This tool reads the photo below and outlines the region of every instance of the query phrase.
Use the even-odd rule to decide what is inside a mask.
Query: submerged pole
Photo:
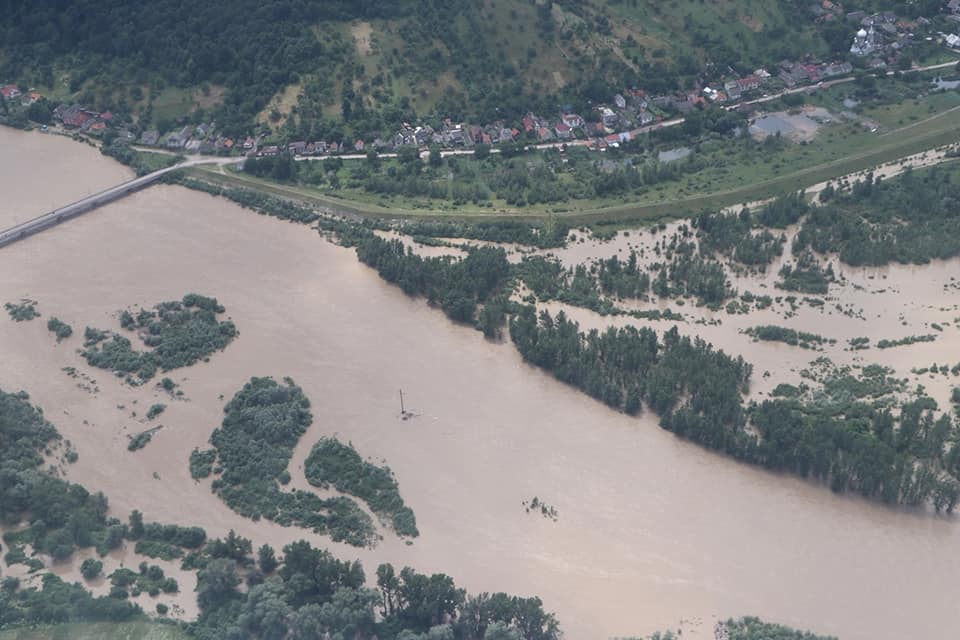
[[[403,414],[407,413],[405,411],[403,399],[403,393],[401,388],[399,391],[401,406],[401,413]]]

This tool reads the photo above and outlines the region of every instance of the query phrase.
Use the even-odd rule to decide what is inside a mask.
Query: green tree
[[[128,537],[132,540],[138,540],[144,535],[144,526],[142,513],[137,510],[133,510],[129,517],[129,526]]]
[[[225,558],[218,558],[209,561],[205,567],[198,572],[197,579],[198,604],[202,610],[214,609],[237,596],[236,587],[241,581],[237,575],[235,561]]]
[[[483,640],[525,640],[518,630],[511,627],[506,623],[499,621],[488,626],[483,636]]]
[[[282,640],[287,637],[289,629],[289,622],[293,611],[285,600],[285,590],[281,580],[272,579],[250,588],[238,619],[239,626],[253,637],[263,640]]]
[[[269,544],[263,544],[258,550],[258,563],[261,571],[266,575],[272,574],[278,564],[274,550]]]
[[[80,568],[82,576],[87,580],[92,580],[102,573],[103,563],[95,558],[87,558],[82,563]]]

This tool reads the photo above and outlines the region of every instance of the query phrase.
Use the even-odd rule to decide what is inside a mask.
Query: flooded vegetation
[[[83,356],[91,366],[125,375],[130,384],[141,384],[152,378],[158,370],[167,371],[188,366],[202,359],[207,359],[213,352],[224,349],[237,336],[237,328],[228,320],[219,320],[217,316],[226,312],[216,299],[190,293],[182,299],[161,303],[150,309],[139,309],[135,315],[127,309],[120,313],[120,323],[122,328],[135,334],[150,351],[140,352],[133,349],[130,339],[115,332],[108,338],[107,332],[86,327]]]
[[[886,435],[887,411],[897,425],[916,425],[905,447],[914,457],[935,450],[955,382],[950,354],[959,353],[956,259],[862,267],[828,256],[835,277],[823,295],[777,289],[802,219],[789,220],[758,245],[759,265],[744,256],[759,228],[733,229],[729,255],[699,256],[703,235],[688,222],[617,232],[605,240],[575,229],[567,246],[524,250],[572,271],[568,289],[591,295],[621,312],[609,313],[520,286],[506,299],[517,251],[488,250],[498,276],[487,281],[464,260],[449,259],[459,279],[439,279],[436,258],[414,259],[418,244],[382,238],[363,250],[376,270],[358,261],[355,248],[336,246],[308,227],[246,211],[223,198],[163,185],[0,251],[0,300],[40,299],[43,313],[76,327],[113,327],[117,310],[177,299],[192,289],[215,294],[241,332],[223,353],[169,373],[162,383],[132,386],[89,365],[78,352],[81,331],[56,343],[43,323],[0,321],[0,346],[8,363],[0,372],[0,389],[24,390],[80,456],[62,467],[65,478],[109,499],[106,516],[130,527],[130,513],[140,509],[145,521],[203,528],[209,539],[191,562],[209,563],[200,573],[172,574],[169,561],[149,560],[178,582],[180,594],[218,578],[247,580],[260,566],[253,550],[265,544],[293,561],[283,582],[318,567],[342,568],[348,588],[383,583],[390,594],[441,571],[472,593],[504,591],[541,599],[570,638],[638,635],[681,626],[685,638],[712,638],[717,621],[749,614],[854,640],[884,636],[950,638],[947,621],[956,607],[960,544],[955,516],[935,515],[933,506],[896,507],[827,489],[830,484],[740,463],[661,429],[657,397],[685,408],[688,419],[701,418],[697,403],[714,388],[660,390],[651,385],[637,388],[638,416],[604,406],[605,390],[619,384],[623,409],[635,382],[609,364],[597,400],[552,376],[557,357],[545,371],[526,363],[505,331],[498,342],[474,330],[491,300],[502,301],[504,318],[521,305],[537,305],[529,331],[544,331],[540,311],[575,322],[558,346],[601,339],[610,325],[627,335],[654,336],[659,347],[673,339],[719,364],[745,362],[721,391],[731,396],[730,411],[716,417],[734,425],[746,414],[779,426],[778,411],[802,425],[821,416],[863,417],[866,432]],[[370,524],[381,538],[375,547],[353,547],[312,531],[239,514],[213,490],[219,458],[207,455],[213,431],[224,428],[225,406],[253,377],[291,378],[309,401],[312,422],[300,421],[283,462],[292,479],[281,491],[314,491],[321,501],[340,491],[312,487],[305,473],[316,443],[334,437],[380,468],[385,460],[421,535],[402,539],[371,515]],[[720,263],[725,281],[714,303],[688,271],[672,267],[682,256]],[[830,338],[813,351],[775,340],[756,341],[745,330],[765,325]],[[145,429],[132,415],[159,403],[167,405],[150,445],[131,455],[127,437]],[[930,333],[939,338],[888,349],[851,347],[855,339],[894,340]],[[151,545],[126,542],[110,553],[169,552],[170,541],[158,534]],[[671,375],[693,385],[705,371],[678,369]],[[88,392],[63,368],[98,379]],[[526,513],[534,495],[546,509],[546,517]],[[413,418],[402,420],[397,389],[401,388]],[[902,584],[917,585],[903,616]],[[107,554],[102,574],[114,573],[120,561]],[[72,556],[70,577],[81,581],[79,555]],[[214,591],[199,604],[221,607]],[[143,560],[129,556],[122,563],[133,570]],[[664,269],[667,288],[653,289]],[[458,228],[457,244],[472,241]]]

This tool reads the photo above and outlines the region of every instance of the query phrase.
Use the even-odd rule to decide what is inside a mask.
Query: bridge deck
[[[203,164],[228,164],[240,161],[234,159],[201,159],[186,161],[131,180],[91,195],[60,208],[4,230],[0,231],[0,248],[26,238],[121,198],[150,185],[159,180],[163,175],[181,168]]]

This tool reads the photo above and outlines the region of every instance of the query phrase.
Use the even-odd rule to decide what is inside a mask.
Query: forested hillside
[[[485,121],[568,104],[576,108],[610,98],[612,92],[630,86],[660,91],[688,85],[695,77],[726,73],[730,67],[746,73],[760,65],[806,54],[829,55],[831,48],[848,48],[848,25],[817,29],[804,2],[654,2],[647,0],[547,0],[439,0],[361,1],[247,0],[188,3],[181,0],[130,3],[119,0],[5,0],[0,28],[0,78],[38,87],[48,95],[127,112],[149,124],[170,123],[192,111],[212,116],[227,130],[244,131],[256,120],[277,128],[286,125],[305,136],[322,137],[342,131],[362,135],[429,115]]]

